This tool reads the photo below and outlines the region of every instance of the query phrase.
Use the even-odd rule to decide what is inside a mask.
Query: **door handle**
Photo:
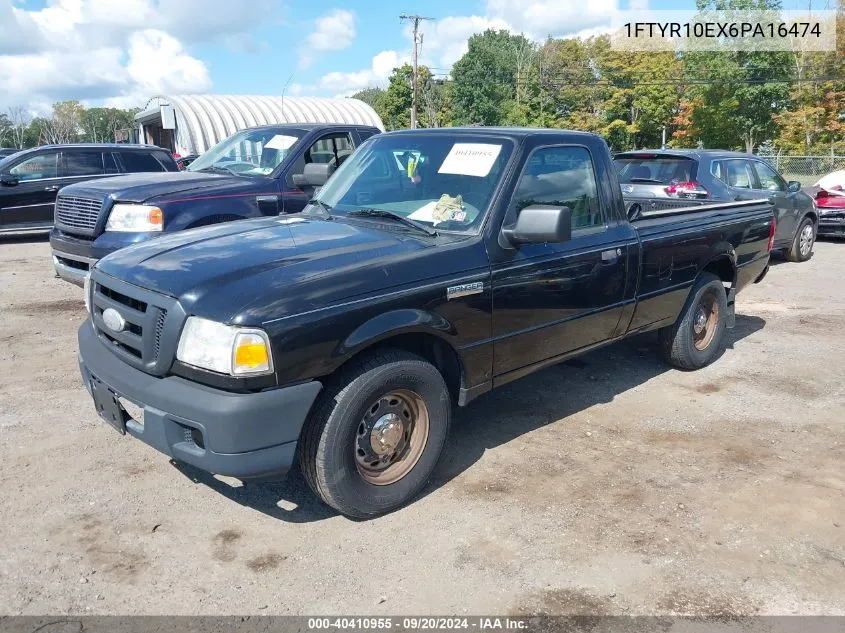
[[[58,191],[60,187],[58,186],[49,186],[44,188],[44,191],[52,192],[53,191]]]
[[[616,248],[606,250],[601,252],[601,258],[602,262],[607,264],[614,263],[618,258],[621,254],[621,249]]]

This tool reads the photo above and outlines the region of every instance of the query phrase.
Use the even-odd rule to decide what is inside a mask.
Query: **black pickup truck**
[[[636,333],[658,329],[661,353],[674,366],[689,370],[706,366],[722,352],[725,329],[733,325],[735,293],[766,274],[775,226],[769,201],[749,201],[678,209],[629,222],[606,144],[596,135],[568,131],[471,128],[395,132],[371,138],[342,166],[302,212],[184,231],[130,247],[103,258],[94,266],[85,294],[91,317],[79,329],[79,364],[97,411],[110,424],[178,460],[215,473],[250,479],[285,473],[297,460],[312,490],[333,508],[351,517],[369,517],[395,509],[419,494],[438,461],[449,427],[452,404],[465,405],[487,391],[543,367]]]

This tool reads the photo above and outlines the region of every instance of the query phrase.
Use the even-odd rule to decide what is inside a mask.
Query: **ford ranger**
[[[185,231],[125,248],[102,259],[93,267],[85,294],[91,317],[79,329],[79,365],[98,414],[121,433],[129,434],[175,459],[214,473],[250,479],[282,474],[297,462],[312,490],[333,508],[351,517],[372,517],[398,508],[420,492],[435,468],[445,443],[453,405],[463,406],[488,391],[541,368],[636,333],[658,329],[661,353],[673,366],[689,371],[710,364],[724,349],[725,329],[733,326],[735,293],[766,275],[775,228],[772,205],[767,200],[732,202],[659,212],[629,222],[607,145],[597,135],[559,130],[470,128],[402,131],[372,137],[348,159],[301,212]]]

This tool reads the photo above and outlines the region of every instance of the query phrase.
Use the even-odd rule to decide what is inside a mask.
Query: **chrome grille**
[[[78,231],[86,233],[92,233],[97,225],[104,200],[81,197],[59,195],[56,200],[55,213],[55,223],[71,232]]]

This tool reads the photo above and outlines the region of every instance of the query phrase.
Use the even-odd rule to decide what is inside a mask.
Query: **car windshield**
[[[649,183],[666,185],[683,182],[687,182],[695,178],[696,161],[682,156],[649,154],[643,155],[629,155],[618,156],[614,162],[617,169],[620,183],[625,184]]]
[[[316,202],[307,208],[308,212],[342,215],[362,210],[390,212],[441,231],[474,232],[480,227],[501,174],[512,152],[513,145],[510,140],[479,135],[453,136],[420,133],[412,135],[379,136],[365,143],[342,165],[315,198]]]
[[[217,144],[198,157],[187,167],[187,171],[223,171],[245,176],[267,176],[285,159],[305,132],[284,128],[269,129],[250,129],[241,131]]]

